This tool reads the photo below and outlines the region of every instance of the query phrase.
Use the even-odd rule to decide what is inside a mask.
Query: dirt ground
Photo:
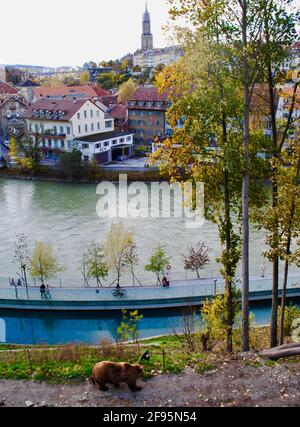
[[[123,383],[119,390],[111,386],[108,392],[102,392],[90,384],[88,378],[85,383],[74,385],[50,385],[45,383],[5,380],[0,380],[0,405],[8,407],[37,406],[98,407],[146,407],[150,406],[173,407],[180,406],[191,407],[240,406],[300,406],[300,363],[292,363],[256,366],[248,364],[244,361],[236,360],[228,363],[224,362],[212,371],[201,374],[196,373],[193,369],[187,368],[181,375],[158,375],[146,381],[139,381],[143,387],[143,391],[132,393]]]

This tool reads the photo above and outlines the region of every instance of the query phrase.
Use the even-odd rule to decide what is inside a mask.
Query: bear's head
[[[144,370],[143,366],[139,364],[134,364],[136,365],[133,365],[137,374],[138,377],[142,377],[144,372]]]

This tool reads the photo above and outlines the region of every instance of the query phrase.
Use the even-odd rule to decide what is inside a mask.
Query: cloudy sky
[[[135,51],[140,45],[141,24],[142,14],[145,8],[145,0],[53,0],[49,2],[45,0],[15,0],[1,2],[0,15],[0,63],[12,64],[17,63],[51,66],[66,65],[82,65],[85,61],[92,60],[97,61],[118,58],[129,52]],[[148,6],[151,16],[155,47],[163,47],[168,44],[162,26],[168,22],[168,9],[167,0],[147,0]]]

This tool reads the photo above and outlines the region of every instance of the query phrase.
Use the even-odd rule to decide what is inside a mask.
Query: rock
[[[249,351],[250,352],[239,352],[238,355],[237,355],[239,359],[246,361],[256,360],[257,358],[257,354],[253,352]]]
[[[0,406],[5,406],[6,398],[1,398],[0,401]]]
[[[32,401],[28,400],[26,402],[25,400],[25,405],[28,407],[33,407],[34,405],[34,403]]]

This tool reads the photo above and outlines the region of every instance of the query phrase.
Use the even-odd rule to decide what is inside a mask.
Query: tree
[[[262,5],[261,14],[263,19],[261,60],[264,66],[265,78],[268,86],[269,96],[267,98],[272,131],[272,143],[270,159],[272,192],[272,210],[275,215],[272,215],[273,220],[271,233],[267,238],[272,254],[271,259],[273,267],[272,304],[271,327],[270,345],[274,348],[277,344],[278,333],[277,326],[278,300],[279,276],[279,257],[278,244],[280,235],[279,232],[279,220],[276,214],[279,206],[279,192],[277,176],[277,169],[280,165],[280,160],[285,149],[284,146],[290,129],[293,122],[293,113],[299,79],[295,84],[291,103],[287,120],[285,120],[283,125],[277,122],[276,117],[277,102],[276,99],[276,85],[280,74],[279,66],[289,54],[289,46],[297,39],[296,23],[299,16],[289,12],[286,6],[292,5],[293,1],[271,1],[263,0]]]
[[[207,40],[207,34],[201,29],[195,34],[186,33],[185,56],[175,64],[167,67],[158,75],[156,80],[161,92],[169,92],[170,107],[167,112],[167,119],[173,129],[173,137],[165,141],[153,157],[159,160],[162,171],[170,175],[172,180],[179,181],[203,182],[205,186],[205,213],[207,218],[218,226],[221,254],[217,261],[221,264],[220,271],[225,281],[226,287],[227,350],[232,352],[232,335],[234,319],[234,302],[236,296],[235,276],[237,265],[241,257],[241,195],[243,176],[243,88],[241,82],[232,78],[232,69],[234,65],[233,52],[226,44],[220,42],[217,37],[212,37]],[[253,134],[250,147],[251,173],[257,176],[263,163],[256,155],[262,141],[260,137]],[[259,187],[253,184],[252,193],[256,192],[253,202],[259,204],[261,200]],[[182,129],[175,126],[182,116],[186,119]]]
[[[162,283],[160,277],[163,272],[164,272],[165,268],[169,263],[171,259],[167,256],[166,252],[163,248],[159,242],[157,246],[154,250],[151,257],[150,258],[147,265],[145,266],[145,270],[148,271],[155,273],[155,274],[157,278],[157,285]]]
[[[197,278],[200,279],[200,270],[204,269],[205,266],[210,263],[209,256],[210,248],[203,242],[198,242],[196,246],[189,246],[187,255],[182,255],[184,260],[184,269],[190,271],[196,272]]]
[[[42,137],[38,132],[34,133],[30,133],[27,129],[24,133],[17,141],[19,149],[24,153],[24,157],[22,160],[22,164],[25,165],[32,170],[37,171],[40,159],[40,145]]]
[[[264,254],[270,261],[274,261],[275,256],[284,261],[284,269],[279,328],[279,344],[283,344],[284,338],[285,307],[286,303],[286,293],[289,265],[293,263],[300,266],[300,251],[296,248],[292,251],[292,239],[296,240],[300,238],[300,188],[299,184],[300,172],[300,149],[298,141],[291,141],[278,160],[274,171],[272,171],[272,176],[275,177],[277,186],[276,197],[277,205],[275,209],[273,203],[257,214],[259,225],[267,231],[266,242],[270,248]],[[274,245],[274,233],[276,233],[277,239]]]
[[[198,0],[168,0],[172,6],[170,14],[174,17],[184,16],[196,27],[204,29],[207,36],[226,42],[226,48],[229,47],[232,52],[231,73],[235,81],[241,83],[243,90],[243,150],[242,223],[242,291],[243,331],[243,350],[249,350],[249,209],[250,173],[251,164],[250,159],[250,146],[251,142],[250,125],[250,106],[254,87],[257,82],[264,80],[266,76],[270,91],[270,112],[272,120],[273,136],[273,141],[276,140],[275,124],[274,81],[272,70],[282,57],[282,52],[287,49],[295,34],[294,18],[284,6],[290,5],[293,1],[247,0],[204,1]],[[274,257],[273,264],[273,289],[271,346],[276,342],[276,326],[278,298],[278,257]],[[273,179],[273,208],[277,206],[276,183]],[[276,234],[274,230],[274,244],[276,241]]]
[[[81,173],[81,159],[82,155],[81,151],[75,148],[70,152],[61,152],[60,155],[60,169],[67,177],[71,178],[75,177],[79,177]]]
[[[13,262],[19,263],[20,267],[22,278],[26,286],[27,286],[26,268],[28,261],[29,263],[30,255],[27,241],[27,237],[26,235],[21,233],[17,233],[16,236],[17,239],[15,243],[15,252],[13,260]]]
[[[9,149],[9,153],[10,157],[12,160],[16,160],[18,159],[19,151],[17,142],[15,138],[13,137],[11,137],[10,140]]]
[[[54,276],[58,272],[62,271],[62,267],[58,263],[54,255],[52,246],[38,240],[35,245],[34,249],[30,258],[30,272],[33,278],[38,277],[40,280],[43,285],[44,281]]]
[[[123,272],[125,268],[128,268],[129,255],[132,250],[132,247],[134,243],[133,233],[127,230],[126,229],[123,223],[119,223],[115,224],[112,224],[106,236],[104,243],[104,249],[106,261],[108,267],[114,270],[117,276],[116,280],[117,284],[116,287],[119,288],[120,286],[120,279]]]
[[[80,85],[85,85],[88,81],[89,83],[90,77],[90,75],[88,71],[86,70],[82,72],[80,76]]]
[[[87,249],[85,253],[85,260],[87,271],[87,277],[96,278],[98,288],[100,284],[101,288],[102,286],[101,279],[105,279],[108,274],[108,268],[106,263],[102,245],[92,242]]]
[[[140,281],[136,278],[135,273],[135,267],[138,265],[139,259],[137,251],[137,246],[135,242],[136,241],[133,241],[127,252],[126,257],[126,261],[125,261],[132,276],[133,284],[134,287],[135,285],[135,280],[137,280],[140,285],[141,285]]]
[[[118,101],[121,103],[126,103],[126,101],[130,99],[136,90],[138,86],[133,80],[131,77],[130,79],[123,83],[121,85],[118,92]]]
[[[61,79],[57,77],[50,77],[46,79],[45,79],[42,84],[45,87],[52,87],[54,88],[59,87],[63,87],[65,86]]]

